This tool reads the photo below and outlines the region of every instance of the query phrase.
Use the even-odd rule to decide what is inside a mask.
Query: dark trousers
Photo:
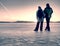
[[[38,31],[39,27],[40,24],[40,31],[42,31],[43,27],[43,21],[41,22],[37,22],[36,26],[35,31]]]
[[[44,30],[49,30],[50,32],[50,27],[49,22],[50,24],[50,18],[48,17],[46,17],[46,29]]]

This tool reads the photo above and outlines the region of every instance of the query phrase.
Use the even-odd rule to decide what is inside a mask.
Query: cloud
[[[7,7],[16,7],[29,6],[38,5],[38,4],[42,5],[48,2],[53,3],[54,3],[54,4],[59,6],[60,2],[60,0],[0,0],[0,2],[1,2]]]
[[[18,7],[22,6],[26,6],[33,5],[34,1],[35,0],[0,0],[0,2],[1,2],[7,7],[17,7],[20,6]]]
[[[1,7],[3,7],[8,13],[8,8],[7,10],[6,6],[4,6],[0,1]]]

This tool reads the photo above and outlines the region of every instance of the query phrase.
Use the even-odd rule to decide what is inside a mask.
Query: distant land
[[[0,23],[36,23],[32,21],[16,21],[12,22],[6,21],[0,21]],[[60,21],[55,21],[57,22],[52,21],[49,23],[60,23]]]
[[[11,22],[7,21],[0,21],[0,23],[35,23],[32,21],[15,21]]]
[[[52,21],[49,23],[60,23],[60,21],[55,21],[57,22]]]

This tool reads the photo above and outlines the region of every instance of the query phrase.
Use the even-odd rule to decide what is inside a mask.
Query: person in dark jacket
[[[44,10],[46,21],[47,24],[45,30],[46,30],[50,31],[50,27],[49,23],[50,23],[51,16],[53,12],[52,8],[50,6],[48,2],[46,5],[46,8]]]
[[[39,6],[38,5],[38,9],[36,15],[37,19],[37,23],[36,27],[34,31],[38,31],[39,27],[39,23],[40,25],[40,31],[44,30],[43,29],[43,22],[44,16],[42,8]]]

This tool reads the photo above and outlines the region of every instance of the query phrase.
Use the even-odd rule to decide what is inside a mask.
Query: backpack
[[[46,8],[44,11],[44,13],[48,15],[49,19],[51,16],[51,15],[53,12],[51,8]]]

